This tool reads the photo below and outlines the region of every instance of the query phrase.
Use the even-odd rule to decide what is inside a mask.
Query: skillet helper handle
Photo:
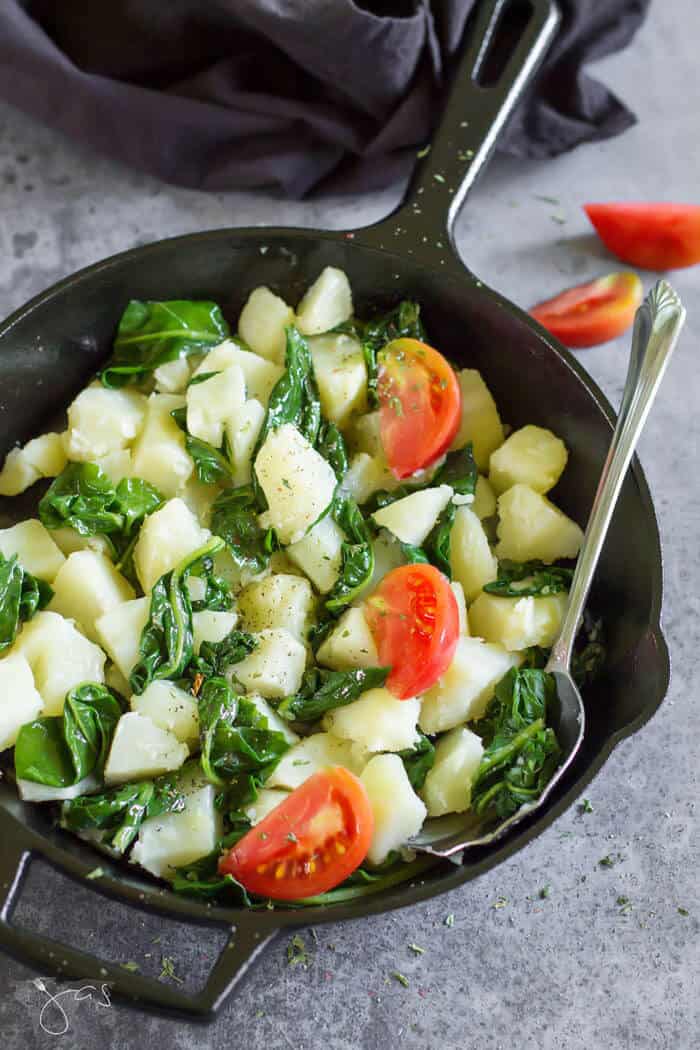
[[[176,1013],[195,1020],[210,1020],[261,951],[276,933],[275,924],[264,913],[236,914],[236,926],[230,926],[229,936],[202,989],[193,993],[186,992],[178,986],[128,971],[117,963],[103,960],[86,952],[12,923],[12,914],[20,896],[23,882],[33,857],[41,853],[50,859],[29,833],[25,832],[0,808],[0,947],[20,962],[34,967],[42,975],[61,980],[108,987],[109,993],[138,1005]],[[81,876],[84,886],[116,899],[126,908],[133,907],[123,902],[123,887],[108,875],[95,881],[85,881],[88,865],[78,865],[86,870],[70,874]],[[220,929],[223,923],[212,920],[201,924]],[[136,907],[150,911],[160,910],[140,902]]]
[[[532,79],[556,32],[560,18],[555,0],[479,0],[473,24],[467,26],[459,55],[455,61],[445,106],[430,145],[420,150],[403,202],[397,211],[376,225],[358,231],[358,240],[388,250],[406,251],[405,245],[422,258],[431,256],[437,265],[445,265],[445,237],[456,253],[453,230],[466,196],[494,148],[498,134]],[[506,27],[516,39],[502,40],[500,33]],[[494,76],[492,62],[502,60],[504,50],[507,54]]]

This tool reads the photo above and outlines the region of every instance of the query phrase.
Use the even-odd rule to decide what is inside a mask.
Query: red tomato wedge
[[[312,775],[221,857],[218,866],[220,874],[231,874],[249,891],[255,894],[281,900],[299,899],[326,892],[339,884],[360,865],[370,845],[374,826],[373,812],[363,784],[348,770],[339,766],[322,770]]]
[[[573,287],[534,307],[529,311],[534,318],[567,346],[577,348],[594,346],[615,338],[625,332],[633,322],[636,311],[642,300],[643,288],[638,275],[628,272],[607,275],[591,282]]]
[[[600,238],[608,249],[622,261],[642,269],[663,270],[687,267],[700,262],[700,205],[628,202],[624,203],[593,203],[584,205],[584,209]]]
[[[419,563],[402,566],[391,571],[382,579],[377,589],[365,604],[365,616],[376,644],[381,665],[388,665],[392,668],[385,686],[400,700],[420,695],[436,683],[452,662],[459,635],[459,612],[455,596],[445,576],[432,565]]]
[[[377,388],[380,405],[380,436],[390,469],[396,478],[404,478],[431,464],[448,449],[459,428],[461,411],[461,391],[454,371],[447,361],[437,350],[415,339],[401,338],[388,343],[379,354]]]

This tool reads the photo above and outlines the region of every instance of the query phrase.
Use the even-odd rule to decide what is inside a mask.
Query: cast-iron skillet
[[[47,418],[72,398],[108,354],[116,324],[129,298],[209,298],[219,301],[233,320],[253,286],[267,284],[293,303],[326,264],[342,268],[350,277],[359,315],[407,296],[421,302],[431,341],[455,361],[482,371],[505,420],[516,426],[535,421],[563,437],[572,455],[554,499],[584,525],[611,435],[612,410],[603,395],[571,355],[517,307],[480,283],[451,252],[453,227],[462,202],[504,122],[556,30],[558,16],[552,0],[529,0],[528,4],[489,0],[479,7],[457,68],[441,126],[413,179],[407,202],[392,218],[354,233],[283,229],[227,229],[169,239],[119,254],[60,282],[15,313],[0,328],[0,454],[40,431]],[[441,861],[419,879],[340,906],[252,911],[214,907],[174,895],[125,864],[112,863],[54,825],[46,807],[20,803],[12,786],[0,782],[0,945],[43,972],[75,979],[100,973],[116,992],[146,1005],[210,1017],[277,929],[382,912],[429,898],[461,884],[514,854],[572,804],[621,739],[638,729],[656,710],[667,690],[670,664],[660,626],[662,570],[658,531],[649,491],[637,460],[626,481],[606,546],[592,602],[605,616],[610,654],[604,677],[587,694],[587,735],[580,754],[546,807],[496,843],[470,852],[461,866]],[[35,854],[76,878],[83,878],[99,862],[106,876],[84,885],[135,907],[234,929],[203,990],[192,996],[11,924],[22,876]],[[503,9],[518,32],[505,64],[498,67]],[[5,524],[17,516],[17,502],[1,501]]]

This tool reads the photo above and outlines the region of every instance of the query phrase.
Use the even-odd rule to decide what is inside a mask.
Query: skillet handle
[[[558,28],[560,17],[555,0],[482,0],[478,3],[473,24],[467,26],[459,55],[456,59],[445,106],[429,148],[420,152],[405,196],[397,211],[377,224],[355,232],[359,242],[379,248],[418,255],[424,262],[440,267],[456,262],[445,250],[445,239],[459,261],[454,239],[454,227],[467,194],[494,148],[498,135],[535,73]],[[494,61],[501,62],[494,77],[491,72]],[[499,34],[507,31],[511,39],[504,41]]]
[[[0,947],[19,961],[59,980],[93,985],[143,1008],[150,1008],[178,1014],[194,1020],[211,1020],[232,990],[277,931],[272,913],[235,913],[235,927],[229,924],[230,934],[203,987],[195,993],[188,993],[173,985],[126,970],[121,966],[14,924],[12,916],[33,856],[40,854],[51,863],[50,850],[44,850],[30,832],[24,829],[0,806],[0,838],[3,844],[0,850]],[[106,877],[93,881],[84,881],[89,866],[76,861],[70,865],[70,874],[81,876],[82,884],[98,893],[124,901],[124,886],[106,872],[110,862],[105,862]],[[139,899],[132,905],[143,910],[169,912],[165,901],[162,908],[152,907]],[[222,922],[199,920],[198,924],[221,928]],[[66,873],[66,864],[60,865]]]

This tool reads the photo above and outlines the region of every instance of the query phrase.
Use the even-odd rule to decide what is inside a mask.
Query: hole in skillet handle
[[[494,20],[491,24],[489,33],[485,36],[472,73],[472,80],[480,87],[487,89],[492,87],[499,82],[518,43],[523,36],[534,13],[533,6],[530,0],[503,0]]]
[[[193,1020],[210,1021],[262,950],[277,932],[275,920],[266,913],[236,913],[235,927],[214,916],[200,919],[186,913],[186,905],[175,910],[165,894],[159,907],[157,888],[152,894],[133,894],[140,898],[128,903],[124,899],[124,882],[111,878],[108,860],[98,869],[105,873],[88,880],[89,870],[80,862],[70,863],[70,880],[52,864],[51,847],[34,837],[0,808],[0,947],[20,962],[35,968],[42,976],[69,983],[83,999],[91,988],[108,1003],[115,997],[123,998],[140,1008],[178,1015]],[[36,913],[35,885],[38,879],[50,882],[49,896],[62,893],[67,905],[76,897],[67,881],[80,884],[79,900],[87,890],[115,900],[105,908],[114,924],[117,906],[121,909],[122,931],[141,922],[142,912],[158,918],[157,929],[164,929],[157,942],[149,947],[156,965],[149,968],[158,975],[172,961],[173,974],[169,980],[143,974],[132,963],[143,961],[126,952],[122,961],[108,960],[22,925]],[[188,987],[190,974],[179,973],[177,939],[183,917],[210,933],[218,931],[217,942],[223,945],[203,985],[192,992]],[[80,940],[79,927],[85,923],[85,906],[70,913],[75,939]],[[25,885],[29,891],[29,906],[20,900]],[[67,868],[63,855],[60,868]]]

